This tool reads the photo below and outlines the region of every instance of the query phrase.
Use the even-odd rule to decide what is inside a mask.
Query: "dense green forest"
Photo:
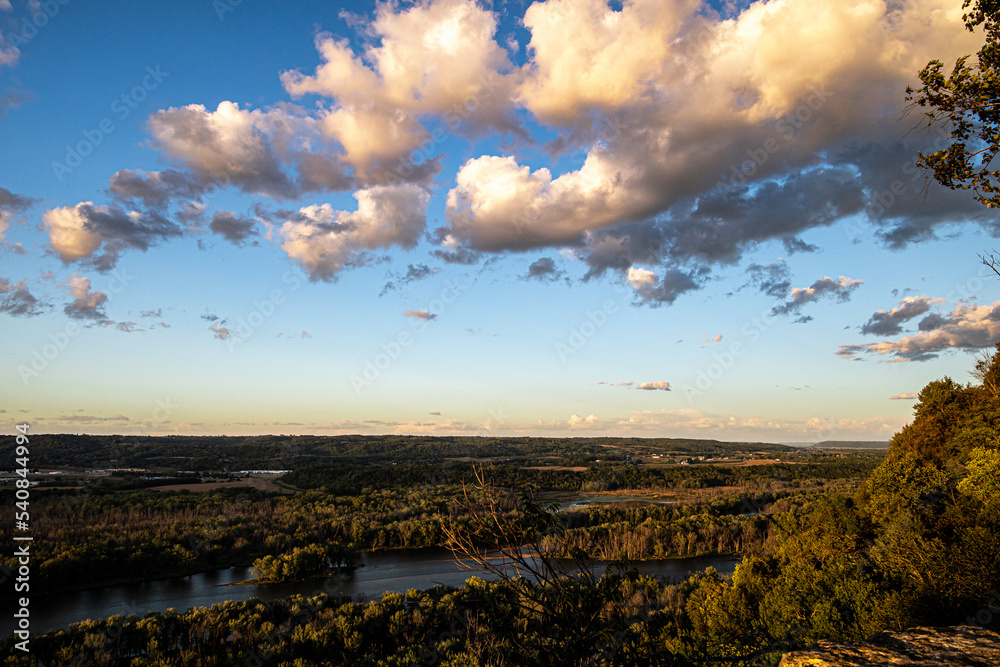
[[[203,493],[118,489],[47,491],[38,508],[36,528],[53,547],[50,584],[57,587],[73,566],[89,572],[125,572],[132,557],[169,568],[192,557],[202,565],[230,562],[234,554],[261,559],[263,575],[286,576],[298,562],[307,574],[350,559],[351,549],[445,543],[468,553],[533,546],[541,577],[471,580],[459,589],[438,588],[362,602],[325,597],[225,604],[183,612],[91,621],[31,640],[34,653],[46,664],[476,665],[514,664],[691,665],[695,664],[774,665],[782,652],[823,639],[860,640],[881,629],[966,622],[996,628],[1000,619],[990,612],[1000,572],[1000,351],[976,365],[976,383],[962,384],[946,378],[929,383],[920,394],[912,422],[893,438],[886,457],[864,452],[810,461],[746,467],[703,465],[653,467],[621,462],[593,462],[575,478],[578,492],[587,483],[604,480],[607,490],[636,488],[680,495],[676,506],[618,502],[568,512],[549,502],[565,491],[564,471],[517,471],[517,466],[479,464],[471,478],[459,462],[432,481],[427,461],[393,466],[370,459],[366,485],[363,460],[345,468],[314,461],[289,475],[303,490],[291,495],[232,488]],[[743,553],[745,559],[730,578],[710,570],[677,584],[660,581],[631,571],[629,559],[722,552]],[[607,569],[576,574],[543,566],[556,556],[609,558]],[[19,664],[9,640],[2,646],[9,664]]]
[[[441,520],[456,514],[460,491],[484,465],[494,485],[544,494],[551,499],[571,500],[581,493],[626,493],[636,490],[671,495],[680,505],[640,518],[599,512],[599,508],[573,512],[573,524],[559,548],[585,540],[599,557],[612,558],[622,552],[635,559],[740,552],[760,542],[768,530],[738,508],[757,493],[770,492],[772,501],[799,491],[819,492],[828,481],[859,480],[877,465],[878,455],[844,455],[803,451],[780,445],[688,440],[596,439],[367,437],[149,438],[137,440],[121,436],[38,435],[32,438],[32,463],[43,469],[68,460],[63,469],[92,470],[103,466],[146,470],[85,477],[38,475],[31,507],[32,529],[36,537],[33,579],[34,592],[119,583],[156,576],[168,577],[251,563],[264,558],[282,559],[313,545],[340,544],[354,551],[445,546]],[[232,470],[288,468],[290,460],[302,462],[279,480],[283,486],[299,492],[289,495],[232,484],[206,492],[168,490]],[[685,492],[702,489],[737,497],[728,515],[703,502],[686,503]],[[736,462],[763,457],[788,463],[736,467]],[[698,465],[641,465],[679,456]],[[13,510],[14,488],[0,488],[0,499]],[[15,560],[5,553],[0,562],[9,571]],[[704,464],[694,456],[727,461]],[[752,500],[752,509],[760,511],[762,501]]]
[[[692,439],[484,437],[408,436],[369,436],[355,435],[333,436],[109,436],[53,434],[33,435],[32,465],[40,467],[63,466],[110,468],[158,468],[207,472],[255,469],[291,469],[318,462],[341,463],[441,462],[458,458],[502,460],[514,464],[525,464],[554,459],[567,466],[584,465],[598,461],[623,461],[630,457],[646,454],[720,456],[759,452],[774,456],[793,453],[795,448],[771,443],[739,443]],[[14,443],[5,442],[0,445],[0,456],[13,456]]]
[[[876,454],[826,455],[782,449],[789,463],[737,467],[733,465],[642,466],[634,463],[594,462],[578,470],[531,468],[508,463],[434,462],[384,462],[374,455],[370,459],[306,465],[282,477],[282,483],[300,491],[288,494],[230,485],[203,492],[144,489],[149,485],[164,485],[164,479],[142,481],[140,473],[86,479],[75,487],[62,480],[53,488],[36,487],[30,504],[34,538],[33,591],[42,592],[85,586],[97,586],[146,578],[182,575],[235,565],[249,565],[265,557],[280,559],[312,545],[340,544],[356,551],[447,546],[442,527],[445,519],[465,520],[459,501],[463,487],[475,480],[476,470],[488,470],[492,486],[531,492],[547,499],[567,501],[585,493],[651,493],[674,499],[675,505],[595,506],[566,513],[568,529],[553,547],[567,554],[573,545],[588,544],[596,557],[641,559],[742,552],[759,547],[769,530],[763,509],[775,501],[822,492],[841,483],[855,488],[881,459]],[[750,456],[747,446],[687,443],[690,450]],[[87,443],[87,438],[60,437],[58,442],[103,456],[103,438]],[[415,445],[384,446],[397,457]],[[565,444],[545,444],[537,452],[564,451]],[[7,488],[0,495],[13,511],[13,489]],[[0,564],[13,568],[14,556],[5,554]],[[485,448],[508,447],[502,443],[476,443]],[[269,446],[279,450],[285,445],[275,437]],[[526,463],[550,462],[529,458]]]

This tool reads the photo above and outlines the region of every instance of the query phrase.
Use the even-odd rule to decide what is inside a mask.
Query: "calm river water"
[[[232,600],[245,600],[255,597],[267,602],[295,594],[311,596],[326,592],[370,599],[379,597],[386,591],[402,593],[409,589],[424,589],[439,584],[459,587],[471,576],[488,577],[481,572],[461,567],[448,551],[441,549],[415,549],[365,553],[361,555],[364,565],[351,573],[336,575],[330,578],[278,584],[225,586],[251,578],[251,567],[239,567],[162,580],[90,590],[30,597],[31,628],[33,635],[65,627],[85,619],[132,614],[142,616],[151,611],[164,611],[170,608],[180,611]],[[737,556],[707,556],[681,559],[639,562],[634,565],[640,573],[668,577],[682,577],[713,566],[721,573],[732,573],[741,558]],[[0,617],[0,633],[10,636],[15,626],[10,613]]]

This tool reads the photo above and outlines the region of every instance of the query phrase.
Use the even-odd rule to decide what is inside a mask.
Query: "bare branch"
[[[988,256],[984,254],[978,255],[983,265],[987,266],[989,268],[1000,277],[1000,260],[995,256],[996,251],[994,249]]]

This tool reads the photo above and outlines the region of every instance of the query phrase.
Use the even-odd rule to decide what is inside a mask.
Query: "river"
[[[365,565],[350,573],[336,575],[329,578],[284,583],[231,586],[226,585],[248,580],[251,576],[251,567],[238,567],[155,581],[64,593],[30,596],[31,632],[35,634],[66,628],[73,623],[90,618],[102,618],[114,615],[144,615],[151,611],[164,611],[171,608],[181,611],[231,600],[246,600],[255,597],[268,602],[295,594],[313,596],[322,593],[347,595],[360,599],[378,598],[386,591],[402,593],[410,589],[424,589],[440,584],[459,587],[471,576],[491,578],[482,572],[461,567],[449,551],[441,549],[415,549],[363,553],[360,558]],[[688,558],[638,562],[633,565],[640,573],[675,578],[713,566],[722,574],[732,573],[740,560],[739,556],[705,556]],[[0,618],[0,632],[7,637],[15,630],[14,620],[9,613]]]

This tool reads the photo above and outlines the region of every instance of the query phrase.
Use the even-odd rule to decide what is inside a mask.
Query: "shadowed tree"
[[[519,494],[491,485],[481,468],[475,470],[475,485],[465,488],[460,521],[444,521],[442,527],[449,548],[466,567],[483,569],[504,583],[509,595],[505,601],[509,607],[489,616],[495,619],[515,618],[514,627],[485,627],[482,634],[491,636],[472,638],[491,645],[490,657],[521,663],[579,665],[601,664],[612,659],[621,649],[628,625],[636,620],[627,614],[620,586],[625,578],[635,578],[636,572],[627,572],[624,563],[619,564],[617,575],[610,565],[603,576],[597,575],[588,562],[588,554],[578,547],[571,562],[561,561],[545,543],[545,537],[565,531],[565,525],[557,513],[558,507],[541,508],[526,491]]]
[[[935,180],[948,188],[972,190],[976,199],[988,207],[1000,206],[1000,170],[993,162],[1000,150],[1000,0],[965,0],[962,7],[969,11],[963,16],[967,29],[973,31],[981,25],[985,33],[985,43],[973,60],[970,54],[957,60],[950,74],[944,74],[945,63],[934,59],[918,74],[923,86],[907,88],[907,100],[924,109],[928,126],[941,122],[949,127],[950,145],[931,153],[918,153],[917,166],[931,171]]]

